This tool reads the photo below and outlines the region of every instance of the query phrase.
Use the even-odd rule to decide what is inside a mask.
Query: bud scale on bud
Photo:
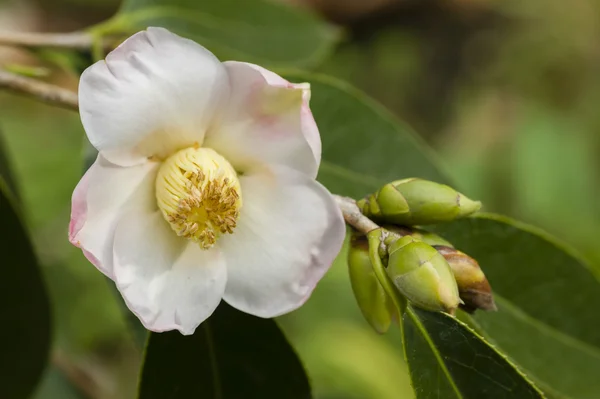
[[[460,307],[469,312],[473,312],[477,309],[488,310],[497,310],[493,297],[491,288],[488,281],[476,260],[462,252],[451,247],[440,245],[433,247],[445,258],[453,272],[459,291],[460,297],[465,303]]]

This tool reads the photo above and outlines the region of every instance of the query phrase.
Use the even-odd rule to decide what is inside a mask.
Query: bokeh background
[[[600,1],[576,0],[567,3],[557,0],[427,0],[289,0],[294,6],[309,8],[345,31],[337,48],[314,70],[343,78],[369,94],[415,128],[437,152],[461,191],[484,202],[486,210],[503,213],[537,225],[572,245],[594,263],[600,263],[600,187]],[[81,175],[87,146],[77,114],[0,92],[0,130],[17,177],[17,183],[53,303],[54,337],[52,364],[36,394],[35,399],[133,398],[141,355],[133,343],[122,308],[109,281],[96,271],[66,239],[71,193]],[[337,262],[303,308],[279,320],[306,366],[318,398],[412,398],[397,329],[382,338],[371,331],[355,306],[344,262]],[[0,26],[2,30],[64,32],[80,29],[110,17],[118,7],[118,0],[0,0]],[[41,54],[63,68],[39,69],[44,79],[76,90],[79,60],[68,59],[65,54]],[[0,65],[9,69],[24,65],[47,67],[29,53],[0,46]]]

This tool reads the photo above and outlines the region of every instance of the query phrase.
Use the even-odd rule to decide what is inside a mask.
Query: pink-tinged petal
[[[72,196],[72,202],[71,217],[69,227],[69,241],[76,246],[80,248],[81,244],[76,237],[84,226],[87,218],[87,195],[90,173],[89,169],[84,175],[76,187]],[[108,271],[95,256],[84,248],[81,248],[84,255],[90,262],[105,274],[109,275]]]
[[[175,150],[202,143],[205,133],[218,111],[227,100],[229,93],[228,75],[223,66],[213,54],[193,41],[182,38],[162,28],[149,28],[130,37],[108,55],[105,61],[99,61],[84,71],[80,79],[79,94],[81,120],[90,141],[110,161],[124,166],[135,164],[150,156],[165,157]]]
[[[143,207],[148,208],[155,207],[154,183],[159,164],[154,162],[146,162],[142,164],[130,167],[122,167],[113,164],[99,154],[95,162],[84,175],[74,191],[72,199],[71,221],[69,227],[69,239],[71,243],[81,248],[85,256],[102,272],[109,277],[113,277],[113,243],[115,228],[120,218],[132,209]]]
[[[222,255],[218,249],[202,250],[197,244],[176,235],[158,210],[153,212],[132,212],[122,218],[117,228],[114,243],[114,279],[130,310],[134,312],[147,329],[158,332],[178,329],[184,335],[193,334],[198,325],[211,315],[218,305],[222,297],[227,278],[227,272]]]
[[[253,64],[247,63],[245,64],[261,73],[266,80],[268,84],[275,86],[299,89],[303,90],[303,100],[301,112],[302,131],[312,150],[318,165],[320,164],[322,151],[322,145],[318,128],[309,105],[311,96],[310,85],[306,83],[295,84],[288,81],[275,73],[260,66]]]
[[[226,260],[228,277],[224,298],[230,305],[242,311],[261,317],[273,317],[292,311],[300,306],[307,300],[317,283],[328,269],[341,249],[345,234],[345,225],[340,211],[330,193],[316,181],[303,174],[288,168],[279,168],[273,173],[245,175],[240,178],[244,201],[237,227],[232,235],[221,237],[217,244],[222,250]]]
[[[245,173],[271,166],[286,166],[306,174],[311,177],[315,177],[318,170],[320,154],[320,139],[313,120],[310,116],[314,129],[310,131],[312,144],[309,143],[305,119],[307,115],[304,108],[309,90],[307,85],[299,87],[291,85],[282,86],[270,84],[260,70],[249,64],[229,61],[224,63],[229,76],[231,93],[228,103],[218,122],[214,124],[206,137],[205,146],[213,148],[230,161],[236,169]],[[317,151],[314,137],[315,133],[319,155],[312,151]]]
[[[93,167],[91,167],[83,176],[73,192],[72,199],[71,217],[69,227],[69,239],[72,244],[77,244],[76,237],[79,232],[83,227],[85,223],[87,215],[87,193],[89,186],[89,180]]]

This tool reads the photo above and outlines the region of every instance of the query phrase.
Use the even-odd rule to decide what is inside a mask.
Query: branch
[[[364,234],[379,227],[378,225],[362,214],[354,199],[337,195],[333,195],[337,203],[341,210],[347,224],[348,224],[358,231]]]
[[[19,75],[0,70],[0,89],[5,88],[14,92],[27,95],[49,104],[76,111],[78,110],[78,101],[77,94],[70,90],[59,87],[51,84],[45,83],[35,79],[23,77]]]
[[[98,380],[97,376],[95,376],[87,369],[69,359],[65,354],[58,350],[56,350],[52,355],[51,360],[55,367],[56,366],[76,389],[80,393],[85,397],[91,399],[96,399],[104,397],[102,387]]]
[[[31,96],[49,104],[58,106],[72,110],[78,111],[78,103],[77,94],[69,90],[33,79],[24,77],[0,70],[0,88],[7,88],[15,92]],[[333,196],[341,210],[345,220],[348,224],[358,231],[364,234],[379,227],[378,225],[362,214],[354,199],[337,195]]]
[[[94,38],[90,33],[84,32],[62,33],[35,33],[13,32],[0,32],[0,45],[16,46],[23,47],[43,47],[64,48],[80,50],[88,50],[94,45]]]

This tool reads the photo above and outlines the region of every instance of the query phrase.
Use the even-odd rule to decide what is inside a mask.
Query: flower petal
[[[309,105],[311,96],[310,86],[306,83],[295,84],[290,82],[273,72],[255,64],[246,63],[245,64],[261,73],[269,85],[303,90],[303,100],[301,112],[301,120],[303,133],[310,146],[317,163],[320,164],[322,151],[322,145],[318,128]]]
[[[278,168],[274,174],[257,174],[242,176],[240,180],[244,201],[238,225],[232,235],[221,237],[217,244],[221,247],[227,263],[228,279],[224,299],[231,305],[242,311],[261,317],[274,317],[296,309],[306,301],[317,283],[328,269],[339,252],[345,236],[345,225],[340,211],[329,192],[316,181],[303,174],[287,168]]]
[[[154,162],[146,162],[142,164],[130,167],[123,167],[115,165],[106,160],[102,155],[98,155],[97,159],[84,175],[74,191],[72,199],[71,219],[69,229],[69,241],[83,250],[85,256],[104,274],[112,278],[113,262],[113,241],[115,228],[121,216],[125,213],[134,208],[155,206],[154,185],[155,177],[159,164]]]
[[[79,87],[80,111],[82,121],[90,142],[112,162],[123,165],[132,165],[149,156],[163,157],[174,151],[203,141],[204,135],[216,113],[226,101],[229,94],[228,78],[225,69],[215,56],[197,43],[180,37],[162,28],[149,28],[130,37],[108,55],[105,61],[99,61],[83,72]]]
[[[135,313],[147,329],[159,332],[177,329],[184,335],[193,334],[198,325],[213,313],[222,298],[227,278],[223,257],[218,249],[202,250],[197,244],[176,235],[158,210],[153,212],[132,212],[122,219],[117,228],[114,249],[114,275],[117,286],[131,311]]]
[[[231,93],[226,110],[222,115],[219,123],[215,123],[206,138],[205,145],[214,149],[230,161],[237,170],[246,172],[272,165],[282,165],[295,169],[312,177],[316,176],[320,159],[320,138],[313,119],[307,107],[307,99],[310,94],[308,85],[290,85],[270,84],[259,68],[250,64],[229,61],[224,63],[230,79]]]

